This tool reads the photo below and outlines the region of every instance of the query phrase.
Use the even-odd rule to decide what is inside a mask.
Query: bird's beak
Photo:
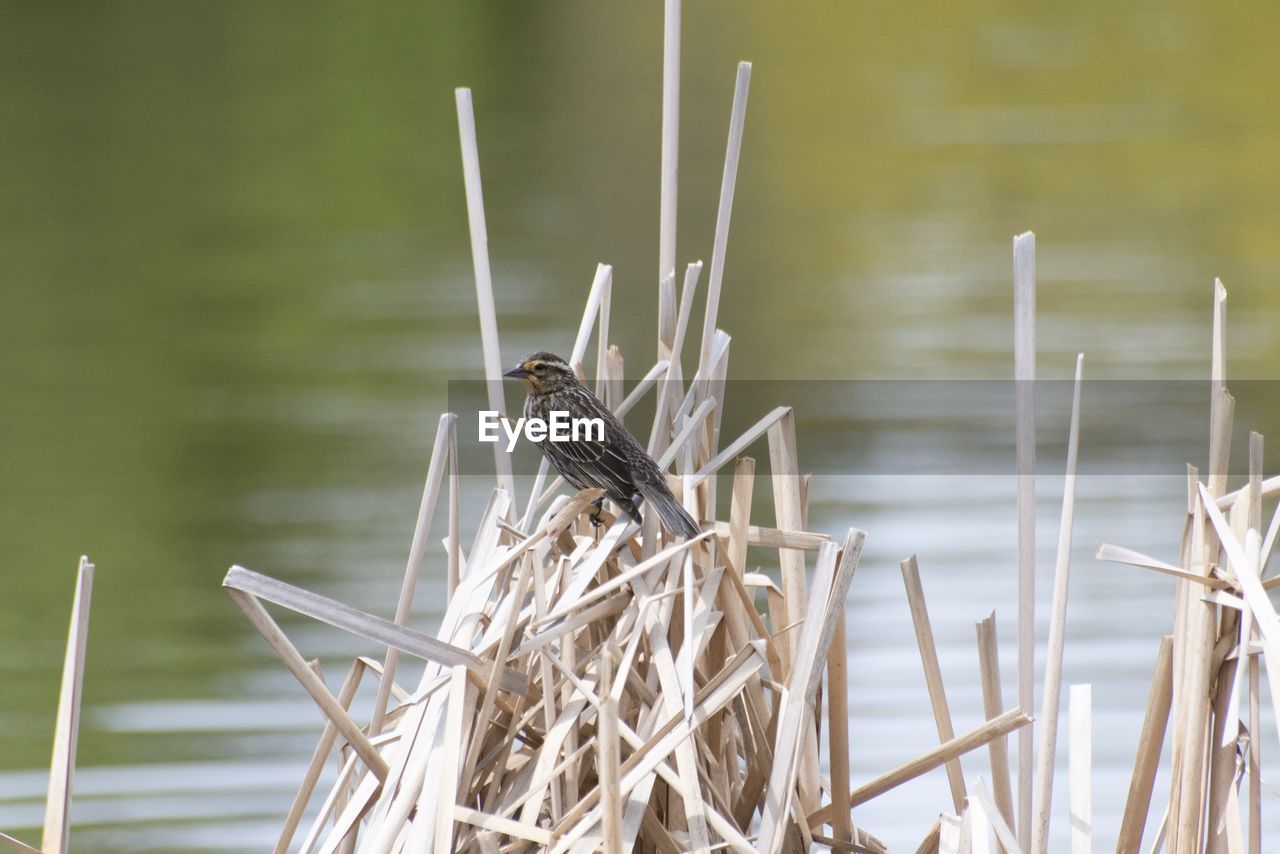
[[[523,367],[523,365],[519,365],[506,372],[503,377],[522,379],[528,376],[530,372]]]

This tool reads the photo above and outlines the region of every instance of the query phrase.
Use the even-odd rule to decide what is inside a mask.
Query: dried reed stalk
[[[670,360],[674,347],[675,326],[674,285],[676,261],[678,201],[678,174],[681,48],[681,0],[665,0],[664,17],[663,74],[659,241],[659,289],[658,360]]]
[[[955,737],[950,711],[947,701],[918,567],[915,555],[911,555],[900,564],[903,579],[939,740],[944,743]],[[954,808],[958,814],[963,811],[967,796],[962,769],[957,758],[946,763],[946,771]]]
[[[1065,637],[1078,451],[1083,358],[1080,353],[1076,363],[1068,447],[1048,644],[1046,658],[1040,734],[1032,827],[1032,854],[1044,854],[1047,850],[1056,751],[1062,665]]]
[[[484,208],[474,111],[470,88],[460,87],[455,92],[466,198],[480,326],[487,396],[491,408],[502,413],[506,413],[505,396],[502,380],[502,368],[488,247],[488,235]],[[503,442],[495,442],[493,446],[498,477],[505,490],[514,498],[515,484],[510,453]]]
[[[743,137],[752,63],[742,61],[738,66],[717,216],[701,344],[699,353],[698,374],[705,381],[711,370],[712,342],[717,320],[722,287],[724,266],[732,208]]]
[[[427,543],[430,524],[443,480],[449,452],[449,440],[457,420],[456,415],[447,413],[440,418],[427,472],[426,481],[393,622],[398,626],[405,626],[410,615]],[[369,734],[374,735],[380,733],[398,663],[399,649],[389,645],[383,667],[384,678],[379,681],[378,690],[369,726]]]
[[[69,848],[70,812],[83,689],[84,664],[95,566],[83,555],[79,563],[54,730],[54,739],[45,809],[41,849],[46,852],[66,852]]]
[[[990,615],[977,623],[976,628],[985,717],[989,720],[999,715],[1003,707],[995,616],[993,610]],[[987,807],[993,819],[999,818],[1009,829],[1013,827],[1013,803],[1008,754],[1008,743],[1005,737],[992,739],[988,746],[994,791],[994,809]],[[1006,853],[1017,849],[1016,836],[1004,837],[997,832],[999,845]]]
[[[1069,692],[1069,815],[1070,837],[1072,854],[1092,854],[1092,757],[1092,694],[1090,685],[1071,685]]]
[[[1150,806],[1156,776],[1162,752],[1172,699],[1172,636],[1164,636],[1160,642],[1155,669],[1143,723],[1138,742],[1138,750],[1117,843],[1117,854],[1138,854]]]
[[[855,807],[949,762],[1000,737],[1029,725],[1033,720],[1019,709],[1010,709],[997,717],[915,758],[851,792],[849,798],[851,805]],[[809,824],[824,823],[831,819],[831,807],[825,807],[808,817]]]
[[[831,793],[833,814],[832,829],[835,840],[853,843],[853,831],[848,800],[850,751],[849,738],[847,659],[848,654],[845,615],[843,605],[838,613],[834,637],[828,651],[827,673],[828,677],[828,719],[830,726],[830,747]]]
[[[1029,712],[1034,706],[1035,616],[1035,436],[1034,385],[1036,373],[1036,307],[1035,234],[1027,232],[1015,237],[1013,243],[1014,282],[1014,330],[1018,572],[1018,704]],[[1023,850],[1030,850],[1032,839],[1033,731],[1027,726],[1018,735],[1018,841]]]
[[[1175,662],[1175,702],[1178,712],[1174,743],[1174,796],[1170,799],[1169,844],[1172,851],[1203,847],[1206,831],[1208,753],[1213,724],[1210,693],[1213,670],[1213,651],[1217,641],[1217,611],[1213,605],[1191,594],[1185,597],[1181,633],[1175,625],[1175,656],[1181,646],[1181,670]],[[1185,568],[1198,575],[1208,576],[1219,551],[1219,538],[1212,527],[1203,523],[1207,511],[1218,512],[1215,498],[1225,493],[1234,403],[1225,385],[1225,289],[1215,280],[1211,366],[1211,386],[1208,485],[1208,499],[1203,485],[1198,484],[1193,504],[1190,550]]]

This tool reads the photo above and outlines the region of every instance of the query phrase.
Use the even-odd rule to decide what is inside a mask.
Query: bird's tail
[[[691,539],[701,533],[699,527],[682,505],[678,503],[668,490],[656,486],[640,485],[640,493],[646,504],[657,512],[665,527],[673,534]]]

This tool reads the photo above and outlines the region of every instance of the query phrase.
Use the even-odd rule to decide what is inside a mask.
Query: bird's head
[[[522,379],[529,391],[540,393],[577,383],[577,378],[568,364],[561,358],[548,352],[541,351],[530,354],[519,361],[516,366],[504,374],[504,377]]]

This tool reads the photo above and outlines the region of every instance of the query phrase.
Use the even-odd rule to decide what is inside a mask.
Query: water
[[[326,5],[310,14],[241,3],[8,7],[0,31],[0,246],[6,297],[0,319],[1,540],[8,569],[0,620],[0,828],[34,840],[75,561],[85,551],[98,563],[74,816],[79,850],[260,850],[272,841],[320,719],[218,587],[233,561],[387,614],[395,598],[434,426],[450,381],[480,365],[451,87],[474,86],[504,358],[539,347],[567,349],[596,261],[615,264],[614,338],[638,376],[653,353],[661,60],[659,8],[479,3]],[[1030,227],[1040,235],[1040,374],[1063,379],[1082,349],[1092,378],[1203,378],[1207,373],[1210,284],[1216,274],[1229,286],[1231,376],[1266,380],[1278,354],[1280,137],[1273,39],[1280,8],[1262,2],[1215,8],[1182,0],[1153,6],[1030,7],[1022,5],[815,8],[709,3],[686,8],[679,258],[708,258],[735,61],[756,61],[720,321],[734,336],[732,376],[763,379],[1002,378],[1011,375],[1010,235]],[[830,476],[814,482],[814,528],[865,527],[869,544],[849,601],[853,777],[862,782],[936,742],[896,562],[918,552],[958,731],[979,719],[972,623],[997,608],[1008,699],[1013,697],[1014,492],[1007,478]],[[1169,559],[1176,553],[1183,485],[1172,477],[1089,477],[1080,486],[1065,679],[1095,684],[1095,818],[1100,845],[1113,838],[1158,636],[1169,628],[1169,581],[1090,560],[1103,539]],[[861,824],[899,849],[913,845],[949,800],[939,772],[854,813]],[[851,435],[855,417],[799,424],[815,471],[850,442],[874,448],[896,434]],[[322,627],[286,619],[289,634],[337,680],[342,658],[371,650]],[[1041,479],[1041,593],[1047,603],[1061,479]],[[416,622],[435,623],[442,562],[434,554]]]

